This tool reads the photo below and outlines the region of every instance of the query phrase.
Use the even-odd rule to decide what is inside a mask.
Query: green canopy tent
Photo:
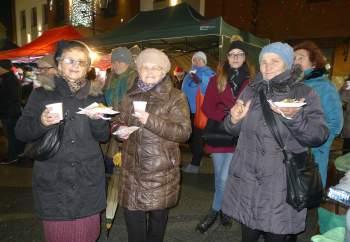
[[[142,48],[151,47],[163,49],[170,57],[176,57],[185,55],[189,55],[196,51],[201,50],[205,51],[210,56],[217,60],[221,60],[232,35],[240,35],[249,46],[249,50],[251,58],[251,62],[256,63],[256,57],[261,47],[269,43],[269,40],[259,38],[248,32],[243,31],[228,24],[220,17],[208,19],[196,12],[189,4],[183,3],[178,5],[158,10],[141,12],[123,25],[109,32],[95,36],[86,40],[90,46],[102,50],[109,51],[113,48],[119,46],[131,46],[137,44]]]

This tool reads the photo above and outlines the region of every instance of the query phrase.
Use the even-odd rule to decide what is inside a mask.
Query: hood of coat
[[[41,86],[42,87],[46,90],[47,90],[51,91],[55,89],[57,84],[55,80],[60,79],[64,80],[62,79],[64,78],[57,76],[53,76],[53,77],[45,75],[39,75],[38,78],[38,80]],[[103,88],[104,84],[101,82],[97,80],[92,80],[94,81],[87,81],[87,85],[89,86],[88,92],[87,94],[91,96],[97,96],[102,94],[103,92]]]
[[[275,77],[268,81],[264,80],[261,73],[258,73],[254,81],[249,84],[252,88],[256,90],[260,90],[260,88],[266,88],[264,89],[280,92],[288,92],[290,89],[290,87],[294,86],[303,82],[304,78],[304,74],[301,68],[297,67],[296,67],[289,70],[288,70]]]

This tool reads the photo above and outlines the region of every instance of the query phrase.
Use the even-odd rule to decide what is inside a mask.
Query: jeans
[[[322,182],[323,187],[326,187],[327,178],[328,168],[329,155],[331,147],[332,144],[335,137],[331,135],[330,135],[326,142],[322,145],[316,148],[312,148],[312,154],[315,161],[318,165],[319,167],[319,171],[321,176]]]
[[[161,242],[163,241],[167,223],[169,210],[167,209],[155,210],[151,211],[131,210],[124,208],[124,215],[127,227],[128,237],[128,242]]]
[[[214,168],[215,186],[214,201],[213,199],[212,209],[216,211],[218,211],[221,209],[223,197],[226,181],[228,177],[229,169],[231,161],[233,157],[233,153],[212,153],[211,156],[212,156]]]

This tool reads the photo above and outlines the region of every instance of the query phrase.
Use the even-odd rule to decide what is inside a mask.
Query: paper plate
[[[278,107],[284,108],[288,108],[288,107],[292,108],[296,108],[304,106],[307,103],[303,102],[289,102],[291,103],[285,102],[273,102],[274,105]]]
[[[123,128],[119,128],[117,131],[113,132],[113,135],[122,136],[129,134],[129,135],[138,129],[140,128],[136,126],[131,126],[129,127]]]

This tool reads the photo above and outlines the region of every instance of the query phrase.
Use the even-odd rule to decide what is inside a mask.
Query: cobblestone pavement
[[[208,212],[211,205],[213,190],[212,164],[208,156],[203,160],[200,174],[183,174],[182,179],[182,184],[181,197],[178,205],[170,211],[169,220],[165,237],[165,242],[186,241],[204,241],[208,242],[221,241],[240,241],[240,224],[234,223],[232,227],[228,228],[221,226],[218,222],[205,234],[201,234],[194,229],[199,220]],[[0,242],[39,242],[44,241],[40,222],[33,213],[31,189],[31,170],[32,165],[30,161],[23,161],[22,163],[11,165],[0,165]],[[98,242],[111,241],[127,241],[126,228],[120,208],[118,211],[108,240],[106,239],[104,214],[102,215],[101,230],[101,235]],[[299,236],[299,242],[308,242],[312,234],[316,234],[316,220],[315,211],[311,211],[309,214],[307,231]],[[189,160],[190,155],[186,150],[183,154],[184,160]]]

